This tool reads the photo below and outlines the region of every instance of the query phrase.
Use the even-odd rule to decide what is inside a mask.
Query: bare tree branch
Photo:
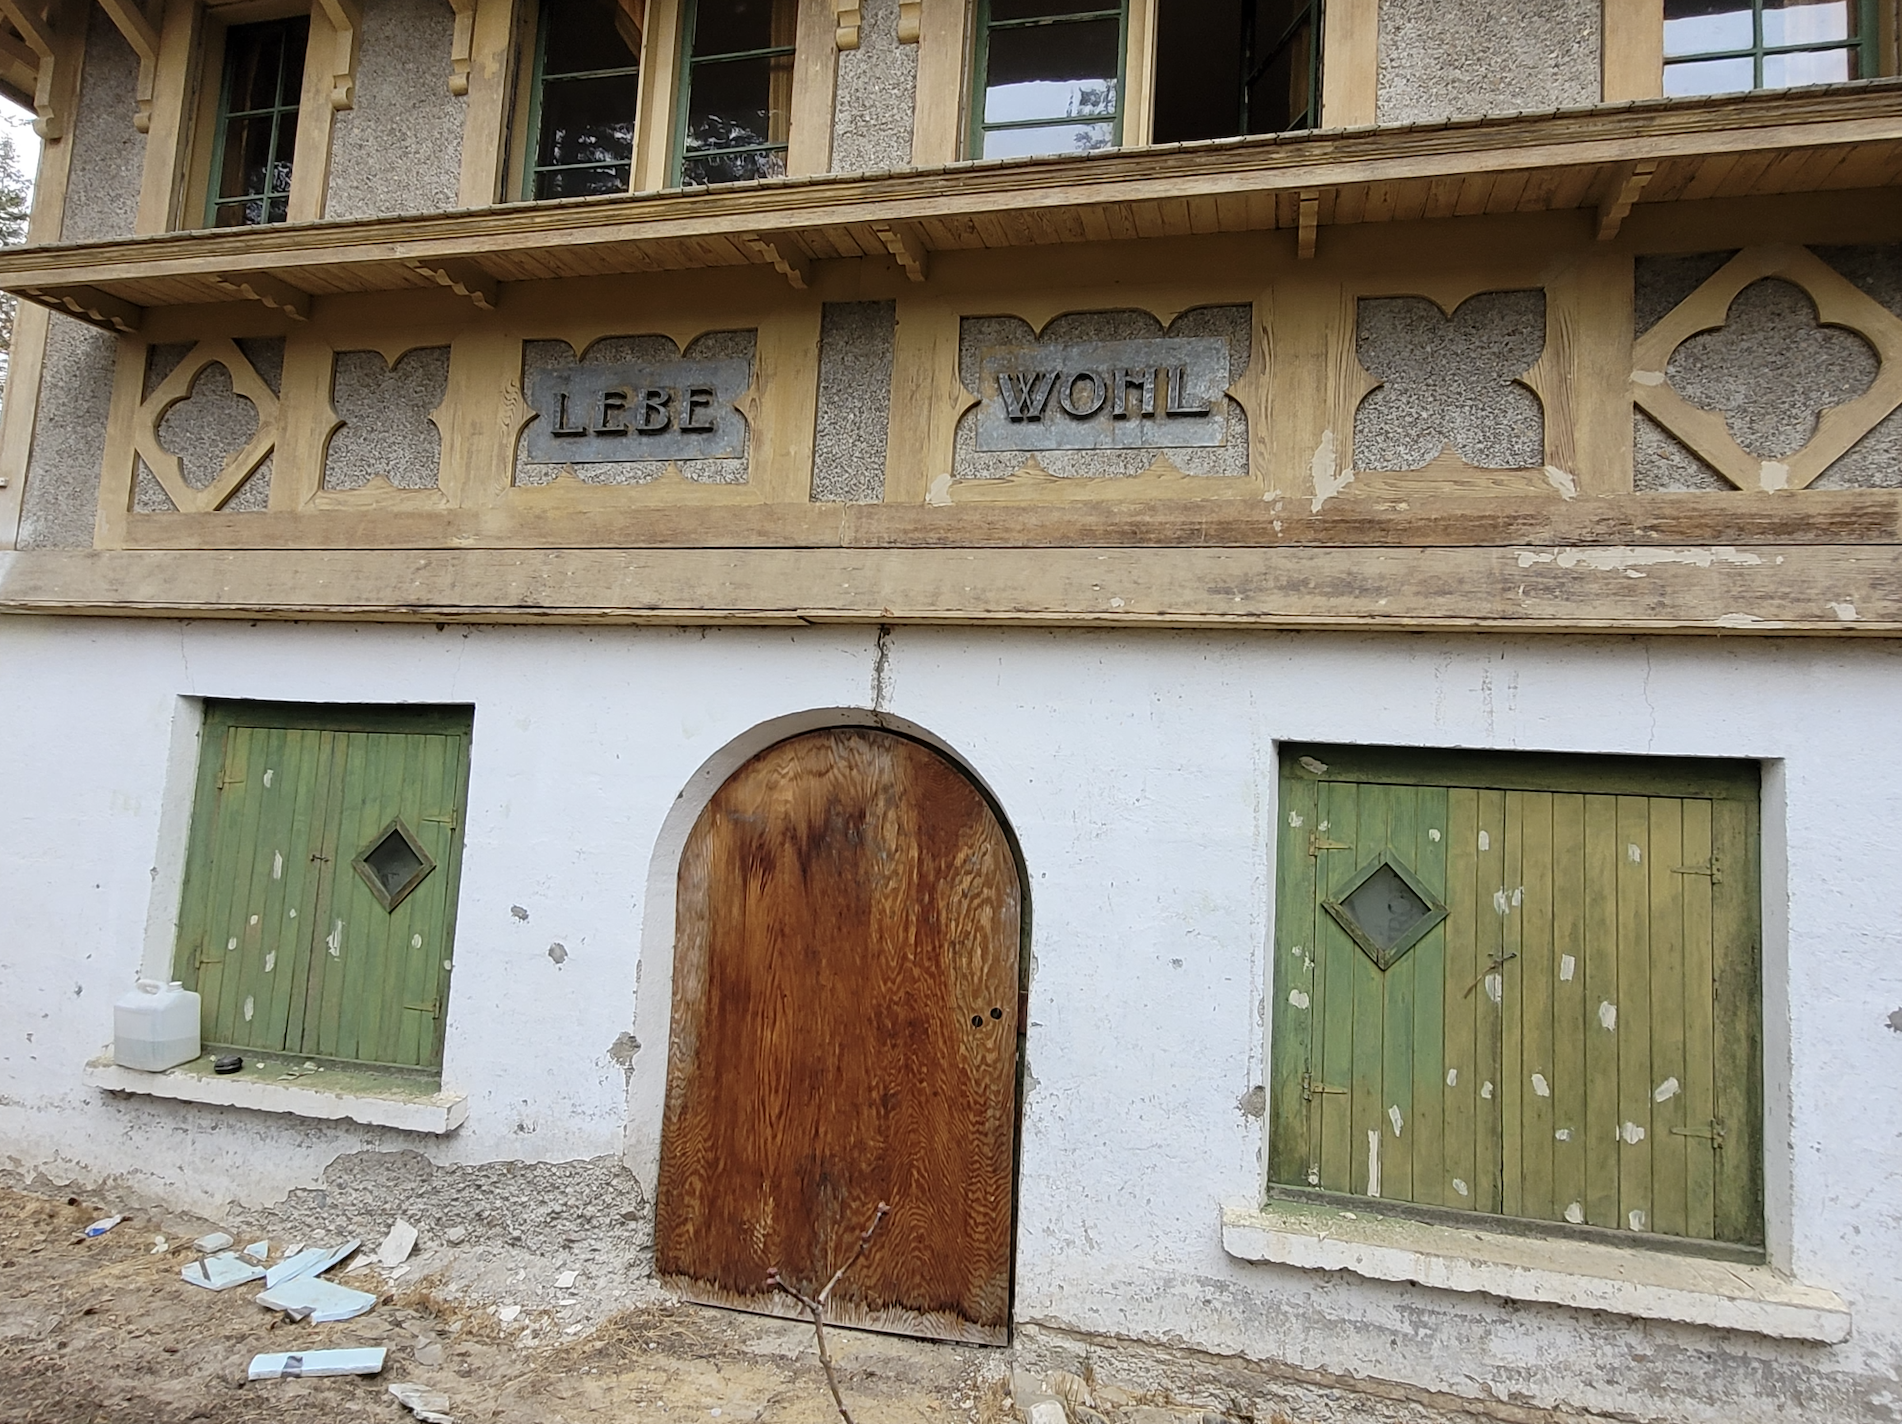
[[[816,1297],[806,1295],[784,1279],[776,1266],[768,1271],[767,1285],[786,1294],[800,1304],[813,1321],[819,1359],[828,1385],[844,1424],[855,1424],[841,1394],[824,1333],[824,1318],[834,1288],[865,1253],[877,1228],[890,1210],[888,1203],[880,1202],[872,1221],[861,1235],[853,1255],[837,1270]]]

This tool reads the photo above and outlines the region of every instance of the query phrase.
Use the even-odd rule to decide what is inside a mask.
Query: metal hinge
[[[452,811],[444,815],[438,816],[425,816],[420,818],[423,822],[443,824],[452,831],[457,830],[459,823],[458,813]]]
[[[408,1003],[403,1005],[404,1009],[408,1010],[428,1013],[433,1018],[440,1018],[440,1000],[432,1000],[427,1002],[417,1003]]]
[[[1353,849],[1350,844],[1335,842],[1324,838],[1317,832],[1311,832],[1309,837],[1307,854],[1311,857],[1317,857],[1322,850],[1332,850]]]
[[[1723,884],[1721,858],[1714,854],[1707,865],[1691,865],[1675,867],[1672,873],[1683,875],[1694,875],[1709,876],[1714,887]]]
[[[1721,1150],[1725,1141],[1725,1126],[1720,1120],[1711,1119],[1709,1129],[1677,1128],[1670,1129],[1671,1135],[1709,1139],[1714,1150]]]
[[[1314,1082],[1311,1071],[1303,1074],[1301,1082],[1301,1090],[1303,1101],[1311,1101],[1317,1094],[1329,1094],[1348,1095],[1349,1089]]]
[[[225,956],[221,954],[214,957],[207,954],[202,945],[194,953],[193,958],[195,965],[201,966],[223,962]]]

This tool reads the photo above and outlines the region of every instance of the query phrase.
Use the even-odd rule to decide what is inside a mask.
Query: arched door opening
[[[765,1284],[770,1268],[812,1293],[847,1259],[882,1200],[892,1207],[870,1249],[836,1290],[830,1317],[839,1323],[940,1338],[1004,1344],[1008,1337],[1014,1215],[1023,887],[1011,840],[987,799],[961,770],[925,744],[880,729],[840,728],[799,735],[764,750],[727,779],[697,820],[680,859],[669,1058],[656,1209],[656,1269],[689,1299],[783,1315],[787,1303]]]

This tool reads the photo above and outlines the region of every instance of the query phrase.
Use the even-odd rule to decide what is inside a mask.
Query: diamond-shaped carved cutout
[[[381,905],[391,912],[435,869],[435,862],[399,818],[392,821],[352,863]]]
[[[1361,870],[1337,898],[1323,901],[1325,909],[1380,970],[1385,971],[1446,917],[1447,909],[1404,865],[1386,853]]]

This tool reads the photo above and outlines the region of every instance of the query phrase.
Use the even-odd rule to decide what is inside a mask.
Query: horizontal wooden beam
[[[268,308],[279,310],[295,320],[307,320],[310,314],[311,294],[267,273],[250,272],[212,275],[209,280],[224,295],[231,298],[258,302]]]
[[[1789,545],[1741,549],[1718,546],[1659,548],[1078,549],[1046,551],[1033,560],[1014,550],[490,550],[345,552],[0,552],[0,612],[408,621],[474,620],[525,623],[833,623],[1391,630],[1481,630],[1535,633],[1804,634],[1902,636],[1902,588],[1896,547]]]
[[[33,287],[19,289],[19,295],[51,309],[117,333],[132,334],[142,328],[144,309],[109,293],[88,285],[72,285],[48,289]]]

